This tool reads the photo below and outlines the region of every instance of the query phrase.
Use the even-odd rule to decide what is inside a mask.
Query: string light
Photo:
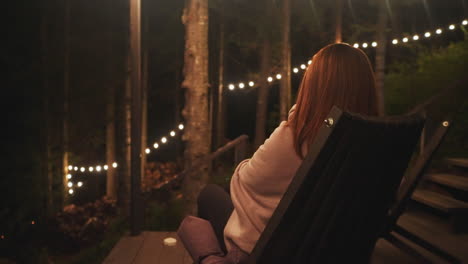
[[[102,168],[99,164],[97,167],[96,165],[96,171],[99,172],[103,169]]]
[[[371,46],[372,44],[372,47],[376,47],[377,46],[377,42],[373,41],[375,42],[372,42]]]
[[[267,78],[268,83],[269,82],[272,82],[273,80],[273,76],[272,78],[271,76]]]
[[[72,175],[71,174],[67,174],[67,179],[71,179],[72,177]]]
[[[228,86],[229,90],[234,90],[235,88],[234,84],[229,84]]]
[[[69,165],[68,168],[69,171],[73,169],[73,166],[71,165]]]
[[[423,35],[427,38],[431,36],[431,33],[429,32],[427,32]]]
[[[158,143],[154,143],[153,147],[156,149],[159,148],[159,144]]]
[[[74,167],[74,171],[78,171],[79,168],[76,166]]]
[[[462,23],[462,25],[468,25],[468,20],[463,20]]]
[[[35,225],[35,221],[33,219],[31,222],[31,225]]]
[[[418,40],[419,38],[419,36],[418,35],[414,35],[413,38],[413,40]]]
[[[408,42],[408,38],[406,37],[401,40],[405,43]]]
[[[77,183],[77,185],[79,188],[83,186],[83,183],[81,181]]]
[[[308,65],[312,64],[312,60],[309,60],[308,63]]]
[[[356,43],[352,46],[355,48],[359,48],[359,44],[357,43]]]
[[[277,74],[276,77],[276,79],[280,80],[282,77],[282,75],[281,74]]]
[[[151,152],[152,151],[148,148],[146,148],[145,151],[146,154],[150,154]]]
[[[308,67],[304,64],[301,64],[300,68],[304,70]]]
[[[73,187],[73,182],[68,182],[67,186],[70,188]]]
[[[363,48],[367,48],[368,46],[368,44],[367,43],[363,43],[362,46]]]
[[[449,26],[449,30],[454,30],[455,28],[455,24],[454,26],[453,24]]]
[[[92,167],[90,167],[88,168],[90,172],[93,172],[94,170],[94,168]]]
[[[3,241],[5,238],[6,237],[2,234],[0,237]]]
[[[115,162],[113,162],[112,166],[113,168],[117,168],[118,164]]]
[[[238,85],[240,89],[242,89],[246,86],[245,85],[244,83],[239,83],[239,85]]]
[[[296,73],[300,72],[299,71],[299,69],[297,68],[293,68],[293,72]]]
[[[442,28],[441,30],[440,28],[436,30],[436,34],[441,34],[442,32]]]
[[[392,44],[396,45],[397,43],[398,45],[398,40],[397,39],[393,39]]]
[[[69,191],[68,191],[70,195],[73,195],[74,191],[73,189],[69,189]]]
[[[104,170],[108,170],[108,165],[105,165],[103,166]]]
[[[250,87],[252,87],[256,84],[252,81],[250,81],[249,84]]]
[[[80,171],[83,172],[87,169],[83,168],[85,167],[81,167]]]
[[[166,137],[162,137],[161,142],[163,143],[167,143],[167,138]]]

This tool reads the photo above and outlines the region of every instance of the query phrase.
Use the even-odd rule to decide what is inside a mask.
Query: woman
[[[265,142],[254,154],[252,158],[241,162],[236,169],[232,177],[230,185],[231,197],[219,187],[212,185],[207,186],[199,196],[199,216],[211,222],[217,235],[220,244],[226,243],[227,251],[236,250],[249,254],[253,249],[260,235],[277,206],[307,152],[308,147],[313,141],[320,127],[334,104],[344,110],[367,115],[377,115],[377,104],[375,82],[371,65],[365,53],[347,44],[331,44],[320,50],[313,58],[312,64],[308,67],[303,78],[296,103],[290,111],[288,120],[282,122]]]

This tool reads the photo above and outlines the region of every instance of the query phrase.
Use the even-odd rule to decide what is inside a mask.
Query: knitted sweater
[[[258,149],[251,158],[243,161],[238,165],[232,177],[230,184],[231,197],[234,207],[234,209],[226,225],[224,231],[225,242],[228,250],[232,249],[232,242],[247,253],[251,252],[291,181],[302,161],[296,153],[293,146],[293,132],[291,127],[287,125],[287,122],[283,121],[275,130],[267,140]],[[294,109],[294,105],[290,112],[290,116]]]

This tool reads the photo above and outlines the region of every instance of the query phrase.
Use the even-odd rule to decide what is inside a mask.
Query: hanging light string
[[[434,35],[440,35],[444,32],[444,28],[438,28],[433,31],[427,31],[423,34],[419,35],[415,34],[411,36],[405,36],[400,39],[398,38],[393,39],[391,43],[394,45],[402,44],[406,43],[410,41],[418,41],[423,37],[427,39]],[[244,81],[236,84],[234,83],[230,83],[226,86],[229,91],[233,91],[237,89],[242,90],[248,87],[253,88],[257,86],[254,81]],[[377,41],[368,42],[354,43],[352,47],[365,49],[368,48],[375,48],[379,45]],[[297,74],[302,70],[303,71],[307,70],[307,65],[309,65],[313,62],[310,60],[305,64],[301,64],[296,67],[292,68],[292,73]],[[273,74],[267,77],[267,82],[271,83],[276,80],[282,80],[282,73],[276,73],[278,74]],[[451,24],[445,28],[448,30],[452,31],[457,28],[457,24]],[[466,19],[460,23],[460,27],[468,25],[468,20]]]
[[[77,172],[86,173],[84,172],[93,173],[99,173],[103,171],[106,171],[110,169],[114,169],[118,167],[117,161],[109,165],[107,164],[104,165],[90,166],[87,168],[83,166],[69,165],[67,168],[67,173],[68,172],[66,176],[67,180],[68,194],[73,195],[75,191],[75,187],[81,188],[84,185],[83,182],[79,181],[75,183],[72,179],[73,177],[73,173]],[[156,150],[160,148],[160,144],[167,144],[170,138],[174,138],[177,134],[176,130],[182,131],[184,128],[184,124],[180,123],[176,129],[169,132],[167,136],[163,136],[160,140],[154,143],[152,147]],[[145,154],[150,154],[152,149],[148,146],[145,150]]]

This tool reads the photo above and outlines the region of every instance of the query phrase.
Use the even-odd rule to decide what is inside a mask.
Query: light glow
[[[454,26],[453,24],[449,26],[449,30],[454,30],[455,28],[455,24]]]
[[[267,79],[268,82],[272,82],[273,80],[273,79],[270,75]]]
[[[436,32],[436,34],[441,34],[442,33],[442,29],[437,29]]]
[[[419,40],[419,36],[418,35],[414,35],[413,38],[413,40]]]
[[[404,38],[403,39],[402,41],[405,43],[408,42],[408,38],[406,37]]]
[[[176,133],[175,131],[171,131],[170,134],[171,137],[173,137],[177,134]]]
[[[462,23],[462,25],[468,25],[468,20],[463,20]]]
[[[69,191],[68,191],[71,196],[74,192],[74,190],[73,189],[69,189]]]
[[[304,70],[308,67],[304,64],[301,64],[300,68]]]
[[[73,168],[72,164],[71,166],[70,164],[68,167],[68,170],[72,170]]]
[[[77,183],[78,188],[79,187],[82,187],[83,185],[83,183],[81,181]]]
[[[179,130],[183,130],[184,129],[184,125],[183,124],[179,124],[178,126]]]
[[[371,46],[372,44],[372,47],[376,47],[377,46],[377,42],[372,42]]]
[[[71,179],[72,177],[72,175],[71,174],[67,174],[67,179]]]
[[[146,154],[150,154],[151,152],[152,151],[148,148],[146,148],[145,151]]]
[[[96,165],[96,171],[99,172],[103,169],[102,168],[99,164],[97,167]]]
[[[73,187],[73,182],[68,182],[67,186],[70,188]]]
[[[228,86],[229,90],[234,90],[235,88],[234,84],[229,84]]]
[[[299,69],[297,68],[293,68],[293,72],[296,73],[300,72],[299,71]]]
[[[242,89],[246,86],[245,85],[244,83],[239,83],[239,85],[238,85],[240,89]]]
[[[156,149],[160,148],[159,147],[159,144],[158,143],[154,143],[153,147]]]
[[[281,74],[277,74],[276,77],[279,81],[282,77],[282,75]]]
[[[397,43],[398,45],[398,40],[397,39],[393,39],[392,42],[392,44],[396,45]]]
[[[162,137],[161,142],[163,143],[167,143],[167,138],[166,137]]]
[[[362,46],[363,48],[367,48],[368,46],[368,44],[367,43],[363,43]]]
[[[89,171],[92,172],[94,171],[94,168],[93,167],[89,167]]]
[[[308,63],[308,65],[312,64],[312,60],[309,60]]]
[[[108,165],[105,165],[103,166],[104,170],[108,170]]]
[[[113,162],[112,166],[113,168],[117,168],[118,164],[115,162]]]
[[[357,43],[356,43],[352,46],[355,48],[359,48],[359,44]]]
[[[83,167],[81,167],[80,170],[81,172],[85,172],[86,169]]]
[[[74,171],[78,171],[79,168],[76,166],[74,167]]]
[[[250,81],[249,84],[250,87],[252,87],[256,84],[252,81]]]
[[[431,36],[431,33],[429,32],[427,32],[423,35],[427,38]]]

